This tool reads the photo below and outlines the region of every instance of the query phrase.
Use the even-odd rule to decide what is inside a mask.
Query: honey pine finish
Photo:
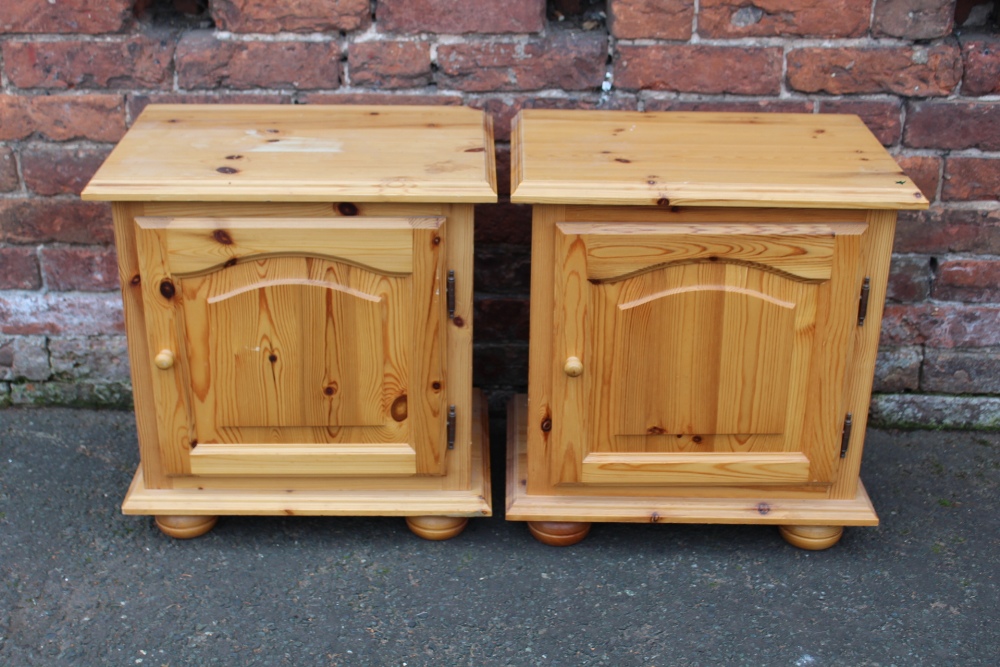
[[[560,111],[527,110],[515,119],[512,141],[512,202],[533,204],[529,395],[514,398],[509,409],[507,519],[528,521],[532,533],[544,543],[564,545],[584,539],[593,521],[777,524],[788,542],[807,549],[825,549],[838,541],[845,525],[877,525],[877,516],[858,477],[897,209],[927,208],[927,201],[856,116]]]
[[[218,515],[399,515],[420,536],[440,540],[459,534],[470,516],[491,515],[485,407],[471,388],[473,203],[496,201],[492,128],[488,118],[471,109],[430,107],[232,106],[148,106],[84,191],[83,199],[112,201],[136,409],[141,462],[122,507],[126,514],[152,514],[165,534],[191,538],[212,528]]]

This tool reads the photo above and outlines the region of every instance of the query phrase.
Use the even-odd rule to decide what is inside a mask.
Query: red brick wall
[[[129,396],[108,206],[80,201],[75,195],[147,102],[399,103],[464,104],[488,110],[496,120],[502,192],[509,188],[509,120],[518,109],[529,107],[854,113],[861,116],[933,202],[930,212],[901,215],[874,402],[876,417],[884,422],[1000,426],[1000,38],[996,26],[997,2],[962,1],[958,17],[954,0],[699,0],[606,0],[445,0],[213,0],[197,15],[199,0],[17,0],[0,6],[0,404],[46,402],[119,403]],[[492,392],[497,412],[506,394],[523,389],[526,381],[529,209],[503,203],[478,209],[476,285],[476,382]]]

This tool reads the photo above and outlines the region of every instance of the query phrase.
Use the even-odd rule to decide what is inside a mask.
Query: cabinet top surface
[[[626,205],[737,206],[915,209],[927,208],[928,201],[856,115],[800,114],[523,110],[515,120],[512,135],[512,201],[518,203]]]
[[[483,112],[461,107],[226,105],[150,105],[145,109],[81,194],[84,199],[130,201],[255,201],[482,202],[496,201],[493,135],[491,121]]]

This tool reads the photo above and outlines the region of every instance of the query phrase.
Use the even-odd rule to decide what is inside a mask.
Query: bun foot
[[[796,547],[807,550],[824,550],[834,545],[841,539],[843,532],[843,526],[796,526],[779,526],[780,533],[787,542]]]
[[[424,539],[437,541],[450,539],[460,534],[465,528],[469,519],[465,517],[431,516],[414,516],[406,518],[406,522],[411,532]]]
[[[550,546],[569,546],[577,543],[584,539],[589,533],[591,528],[591,522],[561,522],[539,521],[528,521],[529,532],[539,541]]]
[[[218,516],[200,515],[193,516],[175,515],[159,515],[154,517],[157,527],[165,534],[176,539],[191,539],[202,535],[210,531],[217,524]]]

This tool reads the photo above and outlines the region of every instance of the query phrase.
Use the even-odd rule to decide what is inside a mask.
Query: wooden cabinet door
[[[445,235],[444,217],[413,218],[286,219],[268,218],[137,218],[137,244],[156,401],[161,453],[169,473],[232,476],[258,475],[363,476],[443,474],[445,461],[447,408],[443,349],[447,314],[443,270]]]
[[[839,458],[843,420],[843,389],[850,334],[857,324],[860,287],[860,242],[866,223],[810,224],[614,224],[567,222],[555,224],[555,306],[551,480],[555,484],[634,485],[801,485],[831,483]]]

